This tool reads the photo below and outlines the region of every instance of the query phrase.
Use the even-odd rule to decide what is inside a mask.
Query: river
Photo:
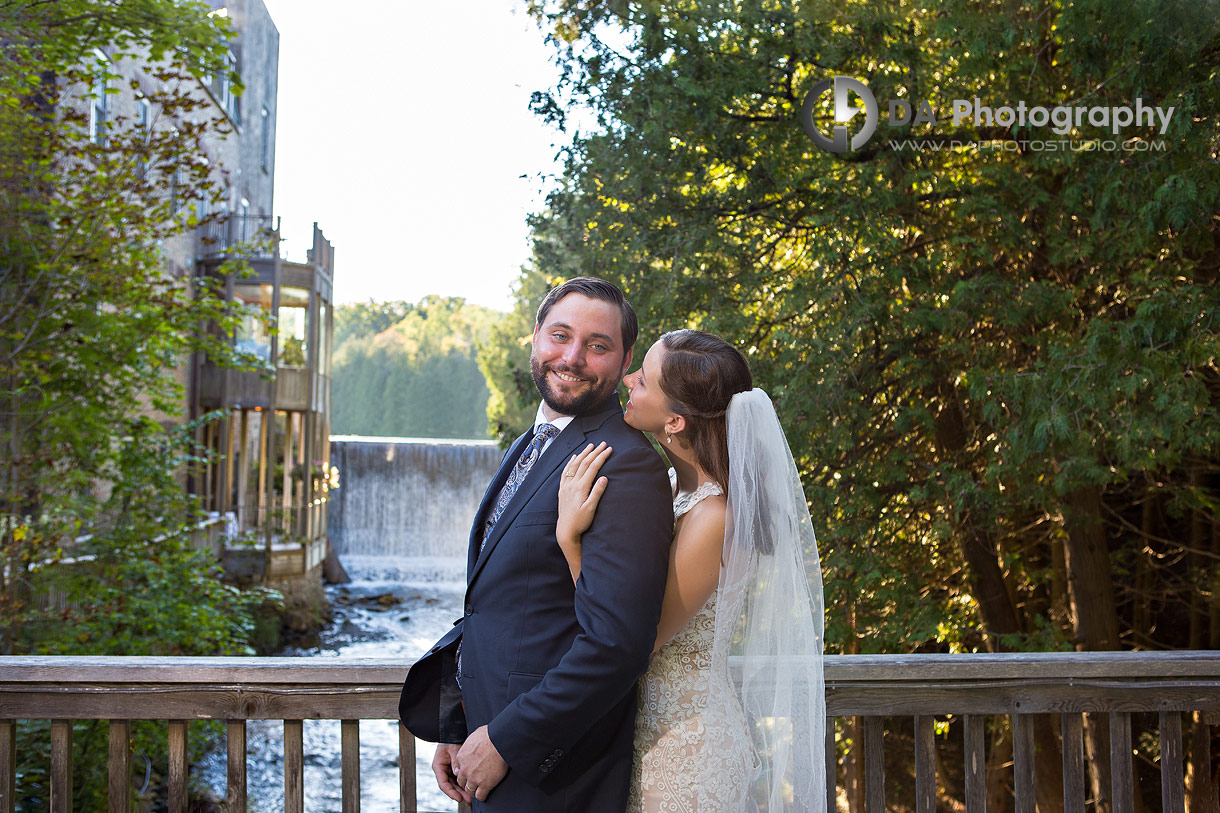
[[[342,559],[353,582],[325,588],[333,608],[333,623],[322,633],[318,648],[280,652],[286,656],[401,658],[405,666],[422,654],[460,617],[464,585],[465,560],[454,557],[397,557],[348,555]],[[360,725],[361,809],[375,812],[398,810],[398,722],[364,720]],[[303,725],[305,757],[304,777],[305,809],[311,811],[337,811],[341,810],[340,722],[306,720]],[[281,721],[249,721],[247,731],[247,781],[250,813],[271,813],[283,810],[283,758]],[[438,791],[430,766],[435,746],[417,739],[416,775],[420,811],[457,811],[457,805]],[[219,798],[225,796],[226,758],[221,747],[197,766],[196,778]]]
[[[340,485],[328,505],[328,536],[352,582],[325,588],[333,609],[333,621],[322,634],[318,648],[284,651],[282,655],[400,658],[405,667],[425,652],[461,616],[469,527],[485,490],[504,454],[493,441],[332,436],[330,461],[340,469]],[[378,812],[398,809],[398,737],[396,721],[361,721],[361,809]],[[341,810],[340,725],[339,721],[304,721],[305,808],[310,811]],[[247,731],[247,783],[251,813],[269,813],[283,809],[282,722],[250,721]],[[457,805],[438,791],[430,767],[434,745],[417,740],[417,783],[420,811],[456,811]],[[226,757],[221,748],[197,767],[196,779],[221,799],[225,793]]]

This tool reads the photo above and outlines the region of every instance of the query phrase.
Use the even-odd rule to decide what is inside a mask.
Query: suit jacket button
[[[471,616],[473,613],[473,607],[471,603],[466,603],[464,609],[465,616]]]

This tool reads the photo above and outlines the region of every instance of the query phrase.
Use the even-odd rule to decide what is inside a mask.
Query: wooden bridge
[[[1066,653],[990,655],[830,656],[825,659],[828,715],[862,720],[864,809],[869,813],[886,811],[885,752],[889,722],[913,717],[916,811],[930,813],[936,809],[937,719],[960,720],[961,744],[951,749],[962,761],[967,813],[985,811],[986,719],[995,715],[1011,720],[1012,774],[1016,813],[1034,813],[1038,789],[1035,774],[1035,722],[1055,714],[1062,755],[1062,787],[1052,789],[1067,813],[1085,812],[1088,783],[1083,713],[1093,713],[1108,722],[1110,795],[1113,813],[1135,811],[1132,716],[1152,715],[1159,740],[1160,797],[1165,813],[1185,813],[1183,718],[1205,726],[1220,723],[1220,651],[1163,653]],[[109,720],[109,810],[127,813],[131,796],[130,723],[134,720],[168,720],[170,810],[187,810],[187,740],[190,720],[223,720],[227,729],[227,810],[243,811],[246,804],[246,720],[283,720],[284,805],[289,813],[304,811],[303,720],[341,720],[342,811],[360,809],[359,720],[394,719],[406,663],[364,659],[298,658],[0,657],[0,813],[15,810],[16,720],[51,720],[50,810],[65,813],[72,807],[71,737],[73,720]],[[414,738],[399,728],[400,810],[417,811]],[[829,747],[828,810],[835,811],[836,747]]]

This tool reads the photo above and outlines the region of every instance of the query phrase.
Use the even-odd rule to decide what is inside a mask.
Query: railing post
[[[857,813],[864,809],[864,767],[863,722],[860,716],[853,715],[844,718],[844,735],[851,745],[846,751],[844,757],[845,790],[849,809]]]
[[[826,726],[826,736],[825,755],[826,773],[827,813],[837,813],[837,755],[836,718],[828,716]]]
[[[303,720],[284,720],[284,803],[285,813],[304,813],[303,762]]]
[[[1063,713],[1061,720],[1062,744],[1062,768],[1064,780],[1064,813],[1085,813],[1086,788],[1085,786],[1083,724],[1081,713]]]
[[[404,725],[397,725],[399,737],[399,773],[400,795],[400,813],[417,813],[418,803],[415,764],[416,757],[415,748],[415,737]]]
[[[342,720],[341,725],[341,773],[342,795],[342,813],[359,813],[360,807],[359,735],[359,720]]]
[[[936,785],[934,723],[934,717],[921,715],[915,717],[915,773],[917,813],[936,813]]]
[[[168,798],[170,813],[187,813],[188,798],[187,793],[187,776],[188,768],[187,753],[188,723],[183,720],[169,720],[168,725],[169,799]]]
[[[882,718],[875,716],[864,717],[865,783],[865,813],[885,813],[884,762]]]
[[[1111,784],[1112,809],[1114,813],[1134,813],[1134,790],[1131,739],[1131,718],[1129,712],[1113,712],[1109,714],[1110,730]]]
[[[986,769],[984,720],[979,715],[965,715],[964,722],[965,790],[965,804],[967,813],[986,813],[986,788],[985,775]]]
[[[10,719],[0,720],[0,813],[15,813],[16,758],[16,722]]]
[[[54,813],[69,813],[72,809],[72,720],[53,720],[51,724],[51,779],[50,810]]]
[[[227,781],[226,810],[230,813],[245,813],[247,804],[246,771],[247,748],[246,743],[246,720],[230,720],[226,721],[227,737]]]
[[[1179,712],[1160,712],[1160,751],[1163,813],[1185,813],[1184,795],[1184,776],[1181,716]]]
[[[1036,797],[1034,785],[1034,742],[1033,733],[1034,721],[1032,715],[1015,713],[1011,717],[1013,733],[1015,807],[1016,813],[1036,813]]]
[[[108,805],[110,813],[129,813],[131,776],[130,765],[130,720],[110,720],[109,727]]]

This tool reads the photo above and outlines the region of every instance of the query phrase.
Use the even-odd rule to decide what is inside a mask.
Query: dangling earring
[[[672,442],[672,436],[668,430],[666,430],[666,440],[667,444],[671,444]]]

